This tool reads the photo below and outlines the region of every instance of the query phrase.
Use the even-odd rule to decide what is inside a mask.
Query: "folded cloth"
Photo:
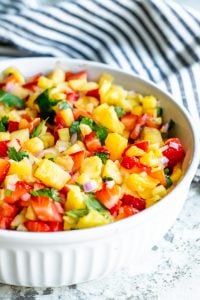
[[[20,0],[16,1],[10,0],[0,0],[0,57],[33,56],[53,56],[77,58],[102,62],[131,71],[155,82],[174,95],[177,102],[185,106],[190,112],[195,123],[200,126],[200,63],[200,14],[184,8],[172,1],[143,0],[139,1],[129,0],[86,0],[50,1],[56,5],[44,5],[45,0],[41,1],[33,0]],[[194,180],[200,181],[200,167]]]

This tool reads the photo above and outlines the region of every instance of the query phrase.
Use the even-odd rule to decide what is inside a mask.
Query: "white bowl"
[[[133,265],[144,258],[145,252],[155,244],[172,225],[179,213],[186,198],[189,187],[196,170],[199,161],[198,154],[198,139],[196,130],[186,110],[178,105],[170,95],[159,89],[156,85],[138,77],[99,63],[75,60],[52,58],[26,58],[0,62],[0,71],[11,65],[16,66],[25,75],[30,76],[40,72],[48,72],[60,65],[64,70],[87,70],[90,78],[97,79],[104,71],[115,77],[115,82],[130,90],[136,90],[143,94],[153,94],[159,99],[164,110],[165,119],[174,119],[177,123],[176,134],[181,140],[186,151],[186,156],[184,162],[185,175],[177,186],[165,197],[155,205],[132,217],[107,225],[95,228],[78,230],[65,232],[43,233],[21,232],[4,230],[0,230],[0,282],[10,284],[28,286],[58,286],[74,284],[98,278],[123,267]]]

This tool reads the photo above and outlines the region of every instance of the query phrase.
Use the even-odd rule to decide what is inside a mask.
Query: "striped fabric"
[[[30,0],[0,0],[0,58],[24,56],[53,56],[77,58],[102,62],[131,71],[155,82],[173,94],[179,103],[183,104],[191,112],[194,122],[199,126],[200,104],[200,15],[184,8],[171,1],[151,0],[136,1],[132,0],[80,0],[54,1],[55,5],[44,6],[44,1]],[[194,180],[200,180],[200,167]]]

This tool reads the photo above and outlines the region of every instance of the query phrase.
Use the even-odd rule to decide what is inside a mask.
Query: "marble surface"
[[[17,287],[0,284],[0,299],[5,300],[52,300],[56,299],[65,300],[180,300],[199,300],[200,298],[200,202],[200,183],[193,183],[184,206],[173,227],[168,231],[160,242],[152,248],[141,267],[141,274],[135,274],[135,270],[125,270],[112,274],[107,277],[102,279],[67,287],[53,288],[35,288]]]

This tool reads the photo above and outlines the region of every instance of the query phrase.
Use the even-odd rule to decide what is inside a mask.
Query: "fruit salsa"
[[[77,72],[63,71],[60,67],[47,74],[37,74],[30,78],[25,78],[15,67],[10,67],[2,72],[0,84],[0,229],[5,229],[23,231],[46,232],[79,229],[104,225],[136,214],[160,200],[173,188],[182,176],[182,164],[185,154],[183,147],[179,138],[173,136],[173,128],[177,124],[172,120],[164,122],[162,108],[154,95],[142,95],[133,91],[127,91],[121,86],[115,84],[113,78],[108,74],[102,74],[97,82],[89,80],[86,71]]]

